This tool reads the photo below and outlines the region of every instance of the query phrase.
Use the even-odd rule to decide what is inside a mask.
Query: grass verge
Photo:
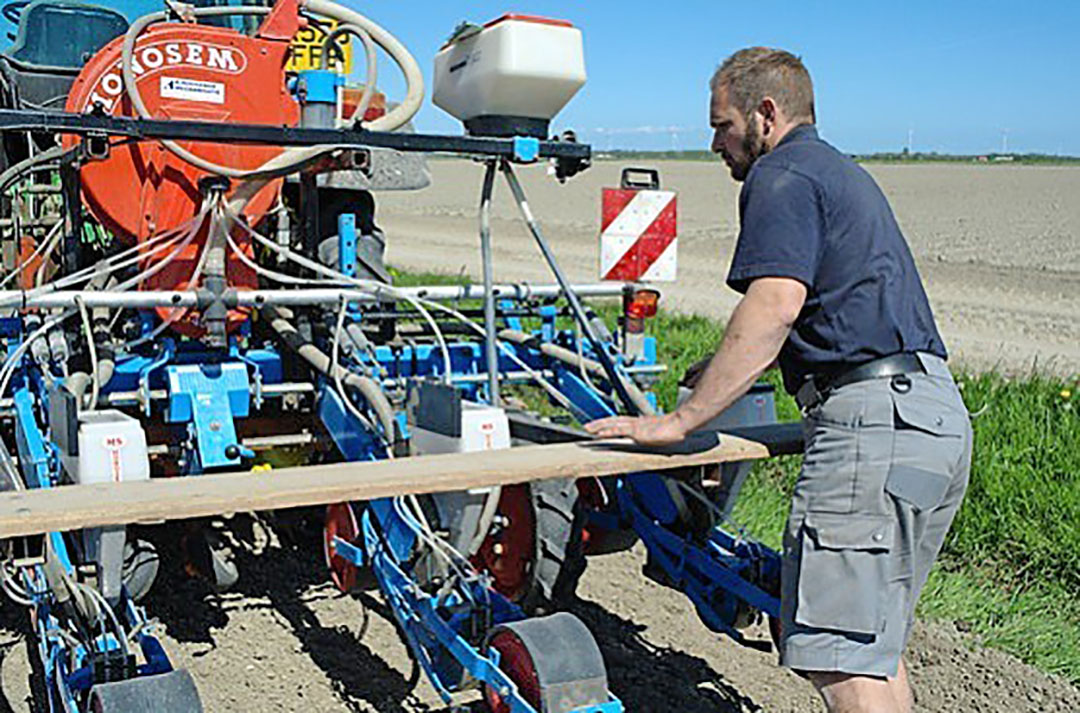
[[[1080,415],[1074,402],[1080,392],[1077,380],[1057,381],[1034,375],[1020,381],[993,374],[956,375],[969,410],[974,413],[975,445],[971,484],[940,559],[924,591],[918,615],[927,620],[948,620],[977,635],[985,645],[1004,650],[1039,668],[1080,684],[1080,604],[1074,594],[1080,589]],[[784,457],[759,463],[744,487],[734,518],[745,530],[774,548],[779,546],[789,504],[789,498],[802,458]],[[657,387],[660,402],[670,409],[682,367],[714,351],[722,331],[716,323],[704,318],[661,314],[651,328],[659,337],[659,360],[673,367]],[[777,408],[782,421],[799,417],[794,400],[782,392],[775,372],[766,378],[777,386]]]

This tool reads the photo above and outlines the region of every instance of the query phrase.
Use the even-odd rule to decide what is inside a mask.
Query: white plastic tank
[[[474,135],[508,136],[519,135],[547,138],[550,119],[563,109],[586,81],[582,35],[570,22],[526,15],[508,14],[483,26],[469,26],[459,31],[435,56],[433,101],[438,106],[465,123],[467,130]]]

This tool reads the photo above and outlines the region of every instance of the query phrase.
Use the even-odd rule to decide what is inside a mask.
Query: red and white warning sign
[[[675,281],[677,269],[677,201],[675,192],[659,190],[659,173],[651,169],[624,169],[620,188],[604,188],[602,195],[602,216],[600,246],[600,275],[603,280],[626,281]],[[650,179],[648,183],[632,181],[632,174],[647,174]]]

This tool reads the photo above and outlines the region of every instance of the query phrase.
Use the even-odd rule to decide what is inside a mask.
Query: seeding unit
[[[15,44],[0,57],[3,275],[0,282],[3,431],[0,472],[5,490],[23,490],[245,470],[286,459],[294,464],[381,460],[582,440],[583,431],[529,414],[506,390],[525,384],[579,423],[618,412],[637,414],[655,411],[656,346],[640,327],[656,310],[656,292],[621,283],[569,285],[529,208],[514,166],[548,160],[562,181],[589,166],[589,147],[569,140],[547,140],[548,122],[584,82],[580,33],[567,24],[511,15],[485,27],[461,27],[437,59],[435,100],[467,124],[465,137],[415,134],[407,127],[424,94],[417,63],[393,36],[356,12],[326,0],[280,0],[272,6],[198,7],[168,3],[168,10],[132,19],[102,7],[40,0],[23,9]],[[325,554],[333,582],[348,592],[369,567],[415,659],[447,702],[464,689],[480,689],[492,711],[592,713],[624,710],[610,690],[598,646],[580,619],[558,609],[572,596],[587,554],[628,547],[639,537],[650,552],[645,573],[688,594],[708,627],[734,636],[760,613],[777,617],[778,555],[722,528],[747,466],[729,465],[667,477],[648,472],[579,481],[554,479],[482,489],[328,505],[325,516]],[[191,675],[174,668],[139,602],[153,585],[160,559],[147,529],[116,524],[4,541],[0,581],[7,596],[32,612],[37,706],[47,711],[201,711]],[[394,287],[382,262],[385,237],[375,223],[373,191],[421,188],[428,179],[422,155],[435,152],[483,162],[479,218],[483,286]],[[555,280],[551,286],[495,284],[489,215],[493,186],[501,173]],[[176,535],[187,571],[227,590],[240,576],[212,521],[159,525]],[[324,59],[351,36],[366,50],[367,81],[357,89],[328,67],[286,72],[290,44],[303,28],[322,28]],[[376,91],[375,47],[387,52],[406,76],[406,96],[395,106]],[[771,393],[760,389],[731,411],[717,428],[774,422]],[[612,331],[583,298],[620,299],[623,323]],[[710,432],[696,446],[716,445]]]

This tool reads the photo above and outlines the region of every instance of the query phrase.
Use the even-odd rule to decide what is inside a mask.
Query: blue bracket
[[[338,216],[338,271],[350,277],[356,277],[357,247],[356,215],[344,213]]]
[[[530,137],[514,137],[513,142],[513,156],[515,161],[523,163],[530,163],[534,162],[538,159],[540,151],[540,142],[538,138]]]
[[[504,320],[508,328],[519,331],[523,331],[523,326],[520,317],[505,317]],[[504,311],[508,311],[514,308],[515,304],[512,300],[501,300],[498,304],[499,308]]]
[[[337,88],[340,82],[338,74],[327,70],[305,70],[298,73],[298,81],[303,83],[305,91],[303,100],[305,104],[317,103],[336,104]]]
[[[239,465],[241,455],[247,455],[239,445],[234,419],[248,417],[250,408],[250,390],[246,364],[239,362],[228,362],[223,364],[169,365],[166,369],[169,394],[169,403],[166,420],[170,423],[190,423],[194,424],[196,445],[200,462],[203,469]],[[225,453],[231,446],[238,449],[234,458]]]
[[[542,319],[541,334],[541,340],[544,342],[554,342],[556,335],[556,322],[558,314],[557,308],[553,305],[544,305],[539,308],[539,313]]]
[[[319,390],[317,406],[318,416],[337,448],[347,461],[370,461],[384,456],[385,449],[376,434],[372,433],[347,409],[338,393],[329,381],[324,381]]]
[[[38,426],[34,411],[34,399],[28,388],[24,387],[16,390],[13,395],[16,418],[15,423],[16,442],[20,468],[29,487],[34,488],[47,488],[52,486],[52,469],[50,465],[50,445]]]
[[[571,410],[575,418],[582,423],[615,415],[616,411],[613,405],[603,397],[600,393],[589,386],[579,375],[579,371],[555,361],[552,365],[555,373],[555,384],[558,390],[565,395],[573,406]]]

